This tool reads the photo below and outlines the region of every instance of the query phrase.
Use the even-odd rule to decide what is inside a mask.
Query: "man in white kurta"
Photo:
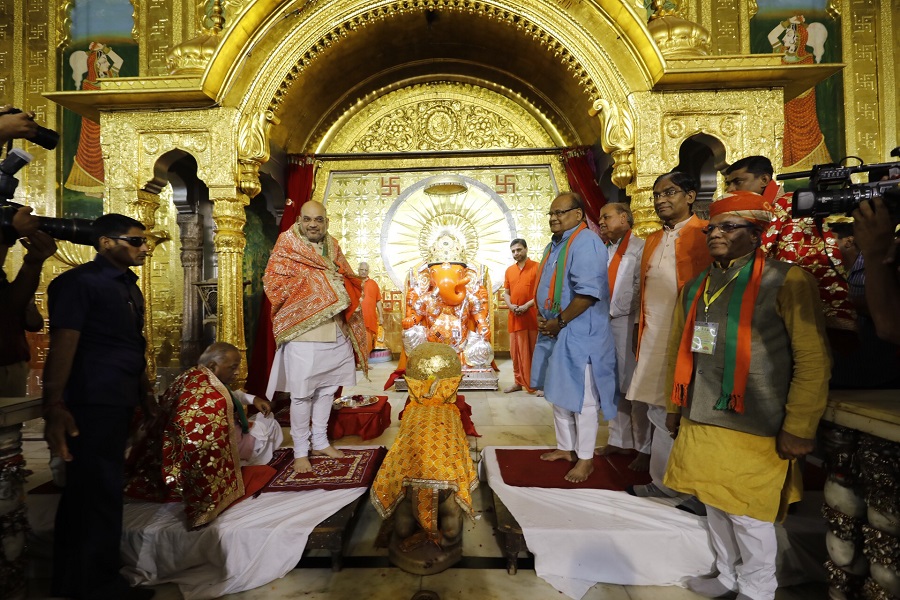
[[[617,416],[609,421],[609,436],[607,445],[597,453],[601,455],[618,453],[627,454],[632,450],[650,456],[651,428],[647,415],[647,403],[626,401],[625,396],[631,381],[636,362],[633,347],[634,332],[640,300],[640,265],[645,241],[632,234],[633,218],[630,208],[625,203],[608,203],[601,208],[599,223],[600,231],[610,242],[607,248],[609,253],[608,270],[610,286],[610,326],[615,342],[618,380]]]
[[[303,205],[298,223],[280,235],[269,261],[263,280],[265,290],[272,304],[273,328],[278,346],[269,379],[267,394],[270,398],[278,391],[291,393],[290,415],[294,452],[294,469],[298,472],[312,471],[309,453],[340,458],[344,453],[332,447],[327,438],[327,425],[334,395],[340,386],[351,386],[356,384],[356,354],[365,370],[365,327],[359,305],[361,281],[354,275],[336,241],[327,234],[328,222],[324,205],[317,202],[308,202]]]
[[[665,425],[667,399],[672,391],[665,389],[668,338],[671,330],[672,316],[678,294],[684,282],[700,273],[711,261],[701,229],[707,223],[692,215],[691,207],[696,197],[698,186],[691,176],[677,171],[659,177],[653,187],[654,206],[665,227],[647,237],[641,263],[641,306],[637,363],[626,397],[633,402],[641,402],[647,404],[647,414],[653,428],[649,465],[645,455],[640,455],[632,465],[635,470],[649,470],[653,482],[645,486],[631,486],[628,491],[640,496],[676,497],[677,493],[662,483],[673,442]]]

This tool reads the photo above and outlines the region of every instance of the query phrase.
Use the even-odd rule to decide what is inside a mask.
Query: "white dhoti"
[[[634,321],[633,315],[610,318],[610,325],[616,345],[617,371],[619,382],[616,417],[609,421],[609,433],[608,444],[622,449],[633,449],[645,454],[650,454],[651,434],[651,425],[647,416],[648,404],[641,402],[632,402],[624,398],[631,382],[636,363],[632,348]]]
[[[557,440],[557,449],[565,451],[575,451],[577,458],[585,460],[592,460],[599,427],[599,393],[593,379],[591,365],[589,362],[585,368],[584,398],[581,413],[575,413],[553,404],[553,410],[555,431]]]
[[[753,600],[773,600],[777,589],[776,570],[777,544],[774,524],[745,516],[732,515],[707,504],[707,522],[711,545],[716,555],[716,566],[719,572],[717,580],[729,589],[738,591]]]
[[[291,433],[293,440],[295,457],[308,456],[311,438],[313,450],[321,450],[328,447],[327,426],[334,394],[340,386],[352,386],[356,384],[356,368],[352,344],[339,328],[336,341],[332,342],[298,341],[286,343],[277,349],[272,368],[267,393],[270,398],[277,392],[289,392],[291,399]]]

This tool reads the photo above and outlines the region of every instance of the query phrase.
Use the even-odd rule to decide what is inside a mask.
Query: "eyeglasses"
[[[146,244],[147,244],[147,238],[140,236],[104,236],[110,239],[117,240],[121,240],[126,242],[133,247],[138,248]]]
[[[718,224],[710,224],[700,230],[706,235],[709,235],[717,229],[721,230],[725,234],[731,233],[738,229],[753,228],[757,226],[750,224],[740,224],[729,222]]]
[[[576,206],[568,209],[562,210],[549,211],[547,214],[550,217],[554,217],[559,218],[563,215],[573,210],[581,208]]]
[[[654,192],[652,194],[653,199],[657,200],[661,197],[669,198],[677,194],[682,193],[686,193],[682,190],[678,189],[670,189],[660,193]]]

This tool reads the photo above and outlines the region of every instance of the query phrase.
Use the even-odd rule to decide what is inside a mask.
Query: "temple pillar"
[[[630,206],[634,219],[633,232],[641,238],[645,238],[661,228],[661,222],[655,211],[652,194],[653,192],[652,187],[648,188],[638,188],[636,185],[628,190],[631,198]]]
[[[152,386],[156,379],[156,361],[153,331],[152,304],[152,257],[157,243],[160,239],[155,233],[156,220],[155,215],[160,205],[159,190],[145,190],[137,190],[137,197],[132,206],[132,216],[144,225],[149,249],[146,260],[139,270],[139,286],[145,301],[144,324],[144,335],[146,340],[147,376]],[[162,389],[156,392],[161,393]]]
[[[183,270],[183,300],[184,314],[182,323],[181,358],[180,364],[183,369],[195,365],[202,351],[202,312],[200,299],[194,284],[202,279],[203,250],[202,217],[199,213],[190,212],[176,215],[180,231],[181,245],[180,259]]]
[[[213,206],[213,219],[215,226],[214,244],[218,260],[217,305],[217,340],[229,343],[238,348],[242,356],[246,359],[246,349],[243,314],[243,255],[246,242],[243,230],[246,220],[244,207],[249,204],[249,197],[235,188],[210,188],[209,193]],[[242,387],[247,377],[247,360],[243,360],[235,382],[235,387]]]

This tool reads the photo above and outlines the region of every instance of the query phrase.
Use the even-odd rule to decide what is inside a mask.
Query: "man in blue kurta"
[[[615,347],[609,324],[609,288],[607,274],[607,251],[601,239],[585,225],[583,200],[576,193],[566,192],[554,199],[548,213],[552,239],[544,252],[536,294],[539,333],[532,364],[531,387],[544,390],[546,399],[553,405],[557,449],[540,456],[544,460],[568,460],[576,463],[564,478],[571,482],[584,482],[593,470],[593,455],[598,429],[598,408],[602,408],[604,417],[611,420],[616,414],[616,366]]]

